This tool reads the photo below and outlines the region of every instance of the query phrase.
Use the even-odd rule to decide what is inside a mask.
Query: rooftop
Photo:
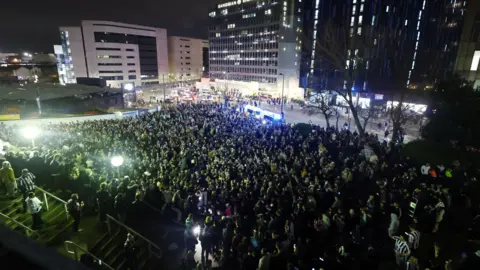
[[[28,84],[24,84],[0,85],[0,100],[25,100],[30,101],[36,99],[39,91],[42,100],[45,100],[61,98],[72,96],[106,92],[104,91],[113,92],[121,92],[120,89],[103,88],[94,86],[80,85],[76,84],[72,85],[66,85],[41,83],[37,84],[30,83]]]

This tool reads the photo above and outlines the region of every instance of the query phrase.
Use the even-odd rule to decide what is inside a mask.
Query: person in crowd
[[[125,222],[127,217],[127,209],[128,211],[126,195],[124,189],[120,189],[115,197],[114,207],[118,220],[122,222]]]
[[[107,190],[107,184],[103,182],[100,186],[100,190],[96,192],[96,200],[98,209],[99,217],[100,222],[106,222],[106,218],[107,212],[109,212],[111,204],[111,196],[109,192]]]
[[[260,269],[355,269],[374,269],[394,263],[391,248],[403,269],[418,264],[420,269],[444,267],[446,261],[452,259],[455,266],[461,254],[443,247],[438,255],[433,251],[434,241],[452,242],[459,247],[466,246],[466,233],[476,231],[473,218],[479,213],[478,184],[479,171],[466,164],[444,164],[445,173],[428,174],[435,164],[423,168],[402,154],[400,145],[379,141],[381,135],[356,133],[346,122],[345,128],[311,126],[312,132],[305,133],[296,126],[281,122],[264,122],[245,114],[241,104],[232,104],[241,108],[225,108],[219,104],[207,104],[163,106],[161,111],[120,119],[45,124],[41,128],[48,131],[37,138],[40,148],[34,149],[18,136],[15,128],[0,125],[0,139],[20,147],[6,151],[5,157],[15,169],[30,168],[39,177],[31,163],[44,164],[45,175],[59,174],[52,188],[80,192],[89,207],[95,208],[95,192],[104,182],[115,201],[115,211],[121,222],[128,208],[127,223],[136,221],[140,231],[145,227],[165,228],[172,234],[185,232],[179,217],[190,217],[201,226],[200,239],[203,256],[201,267],[207,268],[211,258],[220,268],[236,270],[255,266]],[[110,178],[119,173],[110,163],[110,157],[120,155],[126,159],[120,170],[125,177],[114,185]],[[142,199],[165,212],[161,223],[146,211]],[[416,234],[411,228],[407,235],[400,231],[414,220],[415,231],[426,232],[421,245],[416,245]],[[78,209],[78,199],[68,209]],[[473,251],[465,251],[469,259],[473,258]],[[187,249],[192,252],[193,238]],[[158,231],[145,237],[157,237]],[[417,205],[411,212],[411,201]],[[39,154],[30,159],[32,151]],[[389,241],[389,236],[396,237],[394,242]],[[192,227],[187,218],[185,226]],[[182,215],[173,213],[178,208]],[[179,235],[177,242],[185,240]],[[370,149],[368,156],[364,149]],[[282,101],[271,99],[278,104]]]
[[[41,214],[43,202],[42,202],[35,196],[34,192],[30,192],[29,191],[28,196],[25,200],[28,212],[32,217],[32,229],[36,230],[37,229],[41,227],[44,222],[42,219]]]
[[[5,161],[2,163],[2,167],[0,170],[0,179],[3,186],[6,191],[6,196],[12,198],[16,197],[15,196],[15,191],[17,187],[16,184],[16,178],[15,180],[14,172],[9,161]]]
[[[34,181],[35,177],[32,173],[27,170],[29,169],[24,169],[22,170],[22,174],[18,179],[17,177],[18,189],[23,196],[23,200],[22,201],[24,209],[24,212],[27,212],[26,200],[29,195],[29,193],[34,191],[35,187]]]
[[[136,264],[137,259],[135,251],[135,239],[133,235],[129,233],[128,232],[126,240],[124,244],[124,251],[125,265],[125,269],[130,270],[134,270],[138,267],[136,267],[137,262]]]
[[[79,228],[81,216],[81,213],[84,206],[84,202],[83,201],[79,201],[79,197],[77,193],[73,193],[67,203],[67,208],[70,215],[73,219],[74,220],[72,230],[73,228],[73,232],[79,232],[83,231],[83,230]]]
[[[403,235],[399,235],[401,236],[394,236],[390,237],[395,241],[394,249],[396,260],[397,266],[401,268],[405,267],[406,264],[408,260],[410,253],[411,252],[409,246],[408,248],[408,243]]]

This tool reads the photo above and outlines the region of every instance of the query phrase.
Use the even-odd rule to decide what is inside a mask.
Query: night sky
[[[102,20],[129,23],[162,28],[166,28],[168,35],[180,35],[199,38],[207,38],[207,24],[208,12],[215,4],[228,1],[222,0],[53,0],[41,1],[35,0],[13,1],[3,0],[0,6],[0,52],[20,52],[24,51],[35,52],[53,52],[53,45],[60,43],[59,26],[79,25],[80,20]]]

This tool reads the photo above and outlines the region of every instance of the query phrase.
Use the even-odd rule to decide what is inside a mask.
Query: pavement
[[[292,110],[291,105],[287,103],[284,107],[285,121],[288,123],[309,123],[323,127],[327,126],[324,116],[322,114],[316,115],[309,115],[305,114],[300,106],[295,103]],[[383,118],[370,120],[365,130],[369,133],[377,134],[379,138],[384,138],[384,132],[383,124],[389,119]],[[408,142],[419,138],[419,128],[412,126],[407,126],[406,128],[407,134],[404,141]],[[276,113],[280,113],[281,111],[280,105],[270,105],[264,102],[262,102],[259,107],[265,110]],[[349,117],[342,115],[338,120],[338,125],[340,129],[344,124],[349,122]],[[353,131],[357,130],[353,117],[350,117],[350,129],[353,133]],[[329,121],[331,125],[335,126],[337,121],[335,116],[332,116]],[[378,127],[378,123],[382,123],[382,127],[380,130]]]

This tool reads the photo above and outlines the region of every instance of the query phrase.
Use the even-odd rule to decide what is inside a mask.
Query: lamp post
[[[283,118],[284,110],[284,85],[285,75],[282,73],[278,74],[282,76],[282,84],[281,101],[281,114]]]
[[[124,160],[122,156],[114,156],[111,158],[111,162],[112,166],[116,167],[117,169],[118,176],[120,179],[120,166],[123,165]]]
[[[35,139],[39,134],[40,133],[39,128],[31,126],[33,127],[28,127],[24,128],[22,132],[24,137],[27,139],[31,140],[32,144],[32,147],[35,147]]]

